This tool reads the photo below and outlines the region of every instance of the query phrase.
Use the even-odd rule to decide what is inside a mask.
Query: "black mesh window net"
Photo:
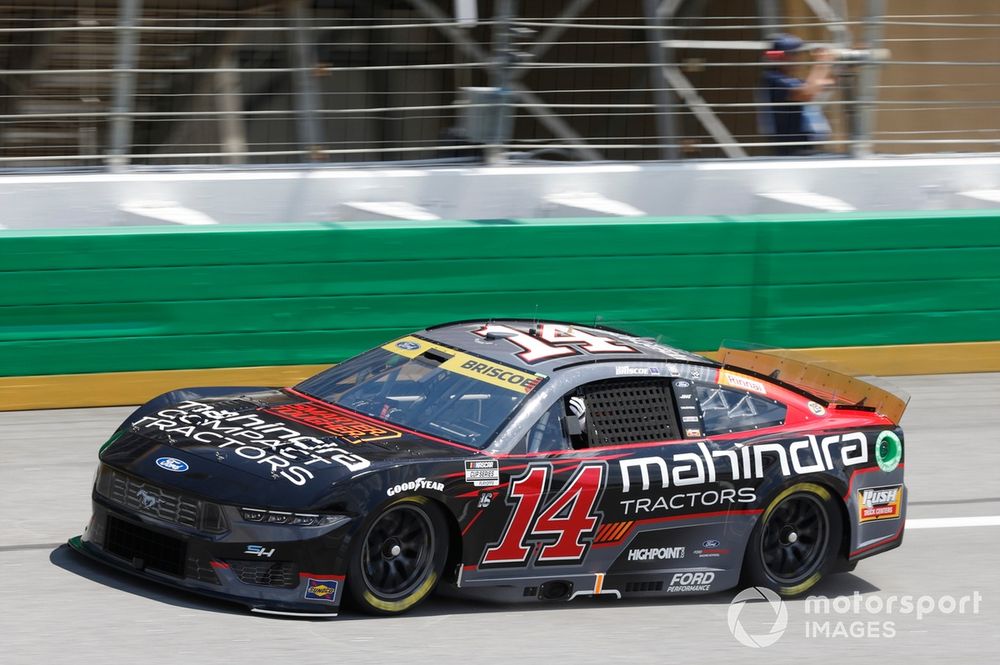
[[[677,437],[672,400],[668,382],[661,380],[609,380],[588,385],[582,390],[586,408],[586,431],[590,447],[671,439]]]

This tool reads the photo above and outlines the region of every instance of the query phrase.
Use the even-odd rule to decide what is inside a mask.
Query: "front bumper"
[[[313,617],[337,616],[343,595],[346,561],[340,528],[326,528],[243,524],[219,534],[199,533],[194,529],[167,522],[113,503],[95,493],[93,497],[93,514],[83,534],[70,540],[69,545],[82,554],[123,571],[176,588],[214,598],[238,603],[258,612]]]

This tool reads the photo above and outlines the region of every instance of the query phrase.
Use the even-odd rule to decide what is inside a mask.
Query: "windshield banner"
[[[387,344],[381,348],[394,353],[411,359],[432,350],[449,358],[438,366],[445,370],[523,394],[529,393],[546,378],[545,375],[526,372],[426,341],[416,337],[408,336]]]

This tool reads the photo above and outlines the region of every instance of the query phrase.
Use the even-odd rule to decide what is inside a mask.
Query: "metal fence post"
[[[492,77],[497,96],[495,104],[499,107],[494,115],[496,122],[495,142],[486,146],[486,161],[491,164],[498,164],[504,161],[504,146],[509,140],[512,127],[511,108],[509,101],[513,79],[511,69],[513,62],[516,57],[514,44],[512,23],[516,16],[517,9],[516,0],[498,0],[497,7],[496,25],[494,29],[494,52]]]
[[[142,10],[142,0],[119,0],[114,81],[114,99],[111,114],[111,134],[109,150],[106,161],[110,171],[123,171],[128,167],[131,144],[132,115],[134,99],[136,57],[138,48],[138,38],[137,23]]]
[[[644,0],[646,19],[650,36],[647,48],[651,62],[657,65],[649,70],[650,85],[657,108],[656,122],[661,144],[661,158],[668,160],[677,160],[680,156],[677,141],[678,134],[676,124],[677,101],[675,92],[666,78],[665,71],[667,66],[674,63],[673,49],[664,45],[665,35],[662,18],[657,15],[659,8],[659,0]]]
[[[307,11],[302,0],[289,0],[289,12],[291,19],[292,52],[295,71],[294,88],[293,92],[298,115],[299,141],[309,153],[309,159],[316,161],[320,159],[321,140],[317,110],[318,106],[315,81],[316,67],[315,55],[310,31],[306,30]]]
[[[874,126],[879,64],[874,55],[882,36],[882,20],[885,9],[885,0],[866,0],[863,22],[863,41],[862,48],[867,49],[871,55],[860,64],[855,79],[856,103],[855,123],[851,147],[852,157],[870,157],[873,153],[872,135]]]

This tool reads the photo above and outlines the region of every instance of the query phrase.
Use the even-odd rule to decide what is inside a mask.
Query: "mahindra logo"
[[[136,495],[140,502],[141,507],[145,509],[151,509],[155,507],[158,502],[158,498],[153,494],[144,489],[140,489]]]

